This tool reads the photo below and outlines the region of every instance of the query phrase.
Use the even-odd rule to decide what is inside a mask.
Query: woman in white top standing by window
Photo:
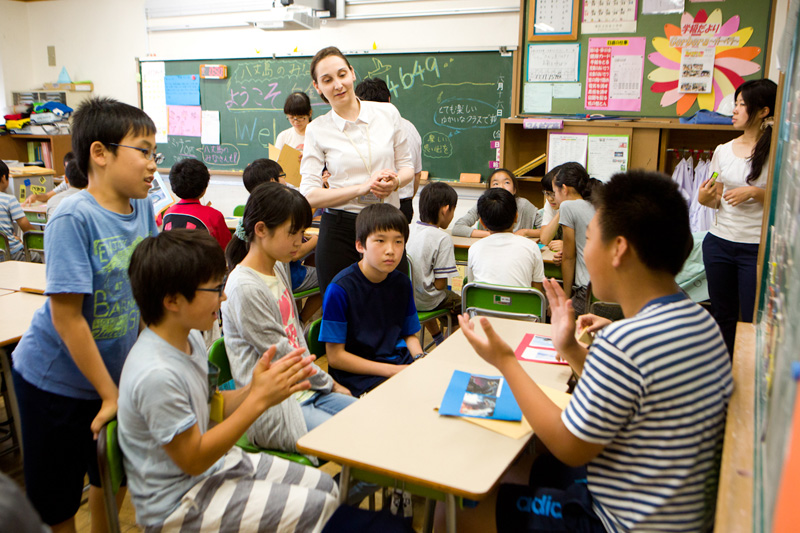
[[[331,111],[310,123],[306,129],[301,171],[302,178],[300,189],[313,208],[324,208],[316,254],[317,273],[322,294],[337,273],[361,258],[355,248],[355,218],[364,207],[372,203],[385,202],[399,208],[398,189],[411,181],[414,173],[410,155],[400,123],[400,114],[392,104],[361,101],[354,94],[355,73],[345,56],[335,46],[319,50],[312,60],[310,69],[314,87],[323,99],[331,105]],[[330,173],[329,188],[323,188],[322,172],[325,167]]]
[[[741,136],[716,148],[711,163],[711,177],[702,184],[698,192],[698,201],[703,205],[717,209],[715,220],[703,243],[703,257],[706,270],[712,313],[719,325],[730,354],[733,354],[736,324],[740,316],[743,322],[752,322],[755,303],[757,258],[761,233],[765,188],[767,181],[766,171],[772,131],[772,119],[777,90],[776,84],[768,79],[746,81],[735,91],[735,105],[732,121],[735,128],[744,131]]]

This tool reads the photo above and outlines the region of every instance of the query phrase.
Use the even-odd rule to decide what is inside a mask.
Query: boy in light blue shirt
[[[116,415],[119,377],[126,356],[138,336],[140,320],[127,275],[127,267],[134,248],[143,238],[157,233],[152,203],[147,197],[161,155],[155,153],[155,124],[142,110],[107,98],[93,98],[83,103],[74,115],[72,141],[78,167],[89,178],[88,188],[65,200],[46,227],[45,245],[48,301],[34,316],[30,327],[13,353],[13,374],[23,432],[26,493],[43,519],[54,531],[74,529],[74,516],[80,505],[84,477],[88,471],[90,481],[89,500],[93,530],[104,528],[105,516],[97,466],[95,437],[102,426]]]
[[[9,184],[9,178],[10,172],[8,167],[4,162],[0,161],[0,232],[7,238],[9,245],[10,259],[21,261],[25,259],[23,244],[16,235],[14,229],[15,221],[23,232],[29,231],[34,228],[26,217],[16,197],[5,192]],[[33,256],[34,262],[42,262],[40,255],[37,253]]]

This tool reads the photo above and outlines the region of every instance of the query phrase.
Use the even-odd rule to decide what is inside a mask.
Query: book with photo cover
[[[439,411],[440,415],[482,418],[497,420],[518,421],[522,420],[522,413],[510,388],[502,376],[490,376],[474,374],[455,370],[441,404]]]
[[[535,334],[525,334],[521,342],[515,350],[515,355],[518,360],[523,361],[567,365],[567,361],[557,359],[557,352],[553,344],[552,338],[548,336]]]

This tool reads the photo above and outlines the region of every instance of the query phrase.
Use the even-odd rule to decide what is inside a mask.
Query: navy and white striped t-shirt
[[[579,383],[561,419],[573,434],[584,441],[605,445],[604,450],[588,464],[588,486],[594,500],[594,509],[608,531],[651,530],[670,531],[698,531],[706,528],[711,518],[714,490],[718,475],[716,454],[721,450],[726,410],[732,387],[731,368],[728,353],[717,325],[709,314],[682,293],[651,300],[634,318],[616,322],[603,329],[591,347]]]

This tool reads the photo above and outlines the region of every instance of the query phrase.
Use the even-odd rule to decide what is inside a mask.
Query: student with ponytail
[[[585,264],[583,251],[586,243],[586,230],[596,210],[590,202],[592,191],[603,183],[598,180],[590,177],[582,165],[575,162],[568,162],[553,169],[554,175],[552,182],[554,196],[558,211],[549,224],[542,229],[540,240],[544,243],[550,243],[560,226],[563,242],[561,256],[562,272],[564,292],[568,298],[571,298],[576,317],[587,312],[586,305],[589,281],[589,274]]]
[[[706,270],[712,313],[720,327],[729,352],[733,354],[736,323],[740,318],[745,322],[752,322],[755,304],[757,256],[761,233],[765,188],[767,181],[767,164],[772,133],[772,126],[777,87],[770,79],[745,81],[735,92],[735,105],[732,121],[735,128],[744,132],[741,136],[716,148],[711,163],[711,177],[702,184],[698,193],[698,201],[703,205],[717,209],[715,220],[703,243],[703,256]]]
[[[311,208],[302,194],[276,182],[268,182],[257,186],[247,201],[243,218],[226,250],[226,257],[231,270],[225,288],[227,299],[223,304],[224,339],[233,377],[238,388],[249,384],[254,369],[262,354],[272,345],[276,346],[274,362],[298,348],[307,348],[299,323],[297,310],[291,291],[288,262],[295,259],[302,243],[303,232],[311,223]],[[248,440],[261,447],[295,452],[297,439],[355,401],[348,390],[337,383],[326,373],[318,369],[312,377],[310,390],[299,392],[264,412],[247,431]]]

